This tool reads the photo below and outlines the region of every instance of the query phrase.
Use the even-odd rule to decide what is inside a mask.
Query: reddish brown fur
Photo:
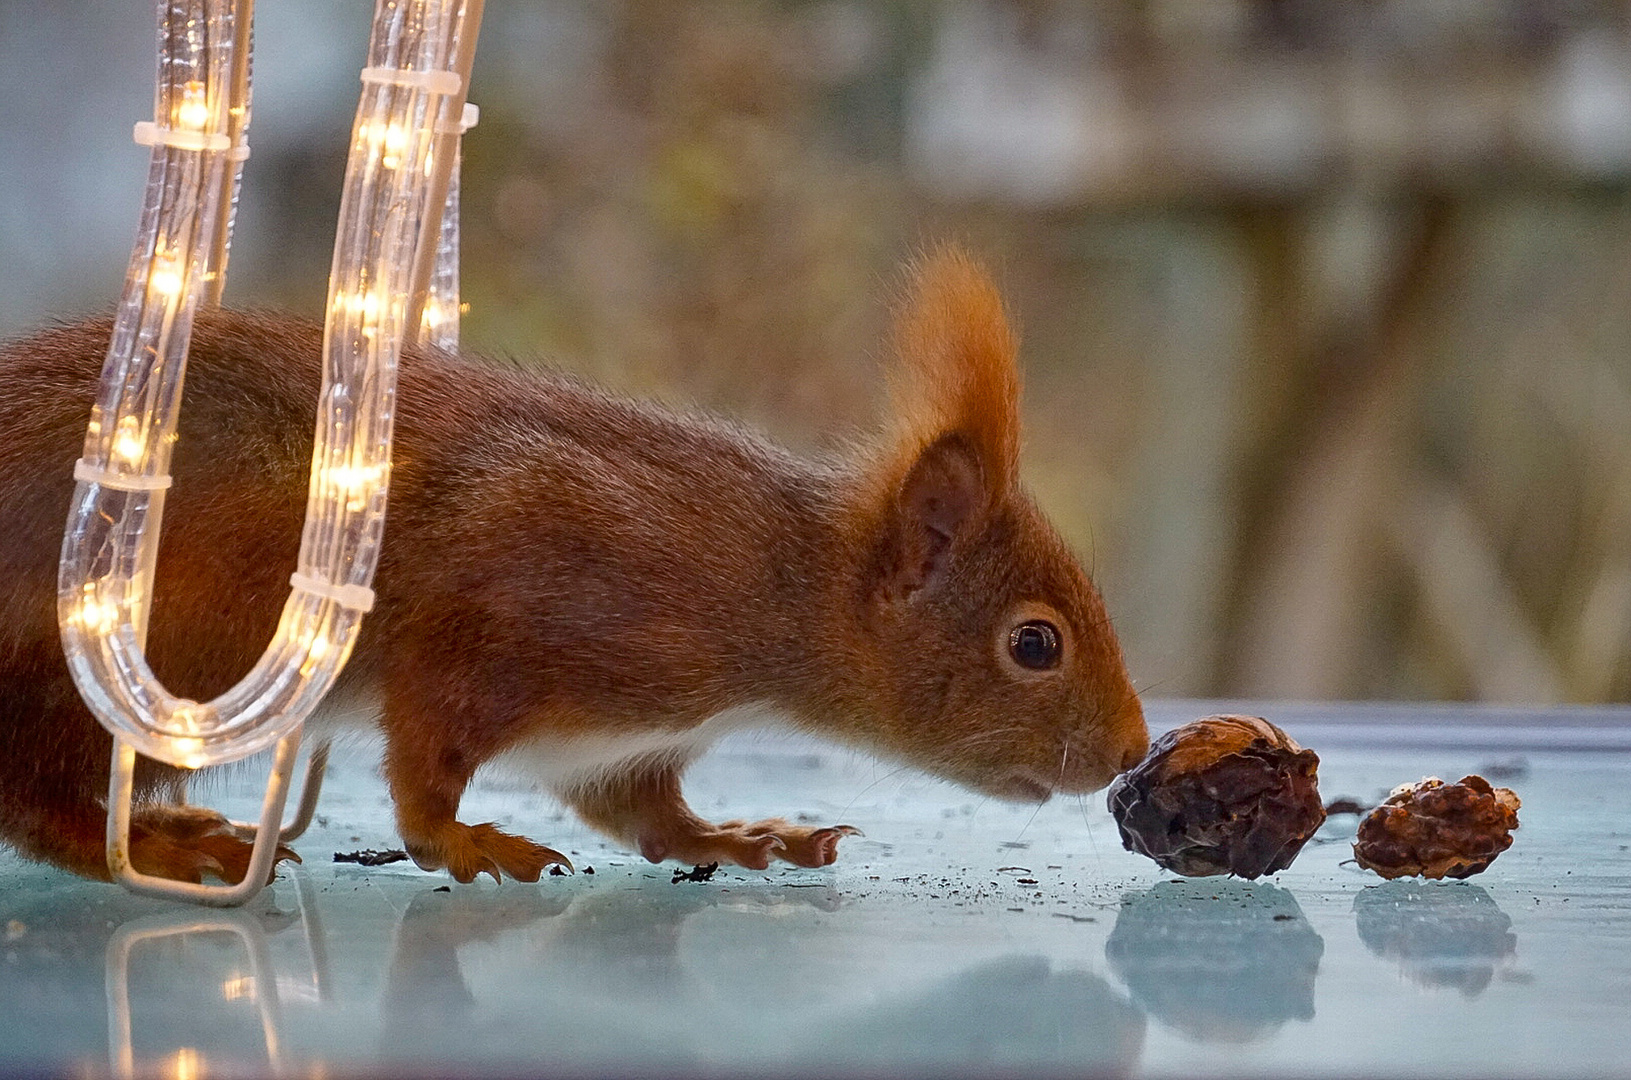
[[[733,708],[764,705],[810,730],[896,758],[1006,798],[1098,788],[1148,744],[1142,715],[1097,591],[1017,483],[1017,369],[999,294],[966,256],[944,251],[921,264],[896,337],[904,360],[891,436],[852,460],[804,461],[735,426],[610,397],[559,376],[526,374],[416,350],[403,358],[391,496],[377,598],[344,681],[377,697],[399,827],[414,857],[467,881],[480,871],[532,879],[559,854],[526,840],[455,820],[460,797],[475,769],[517,746],[558,754],[601,738],[608,761],[548,780],[590,823],[653,857],[763,865],[773,856],[810,866],[832,861],[843,828],[808,829],[781,822],[707,824],[679,796],[679,774],[704,741],[698,725]],[[201,318],[194,336],[148,647],[155,670],[173,692],[204,700],[245,674],[272,635],[298,545],[319,374],[320,327],[274,316],[218,313]],[[0,666],[0,838],[28,856],[105,878],[100,836],[110,740],[77,698],[61,657],[55,621],[55,566],[79,447],[109,329],[106,321],[52,329],[0,351]],[[230,847],[156,808],[137,817],[136,864],[176,876],[242,872]],[[1022,670],[1005,650],[1009,627],[1034,616],[1058,623],[1066,659],[1052,672]],[[146,762],[139,778],[147,795],[161,798],[174,772]]]

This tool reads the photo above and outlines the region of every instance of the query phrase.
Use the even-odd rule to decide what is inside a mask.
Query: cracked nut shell
[[[1263,718],[1234,715],[1209,716],[1168,732],[1156,741],[1143,761],[1114,781],[1106,798],[1126,849],[1145,855],[1167,869],[1185,876],[1233,875],[1251,879],[1288,867],[1326,817],[1317,786],[1318,757]]]
[[[1511,789],[1493,787],[1482,776],[1470,775],[1451,785],[1433,776],[1395,789],[1388,798],[1361,821],[1353,848],[1356,862],[1388,879],[1408,876],[1465,878],[1483,871],[1512,843],[1511,830],[1517,829],[1520,800]]]

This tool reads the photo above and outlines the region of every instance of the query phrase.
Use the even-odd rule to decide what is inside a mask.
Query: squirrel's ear
[[[896,494],[888,558],[884,567],[883,596],[896,600],[908,598],[937,581],[946,567],[954,539],[981,516],[989,497],[980,463],[970,447],[958,436],[947,436],[927,446],[907,472]]]
[[[896,316],[894,342],[899,358],[892,383],[893,450],[897,476],[904,476],[938,443],[955,439],[975,459],[986,496],[993,500],[1008,492],[1017,480],[1019,442],[1019,383],[1015,342],[996,286],[972,258],[956,247],[944,247],[914,263],[906,297]]]
[[[1019,383],[1014,342],[997,289],[974,261],[961,250],[947,247],[917,262],[895,324],[895,344],[900,360],[893,371],[891,403],[892,429],[878,471],[888,506],[881,595],[893,599],[906,598],[933,584],[945,569],[954,540],[980,522],[1017,481]]]

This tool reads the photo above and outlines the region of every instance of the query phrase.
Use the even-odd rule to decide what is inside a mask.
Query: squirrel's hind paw
[[[426,870],[446,869],[460,883],[470,883],[478,874],[488,873],[498,882],[506,875],[519,881],[536,882],[546,867],[559,864],[569,870],[574,869],[566,855],[524,838],[503,832],[490,823],[470,826],[455,821],[439,827],[431,836],[404,839],[406,849],[417,865]]]
[[[846,836],[861,835],[859,830],[852,826],[844,825],[817,828],[795,825],[778,818],[752,823],[737,821],[723,823],[721,829],[736,828],[745,830],[748,835],[774,835],[782,845],[776,853],[778,858],[801,867],[819,867],[829,865],[836,861],[838,844]]]
[[[652,863],[670,859],[702,865],[715,862],[737,865],[750,869],[766,869],[772,857],[803,867],[822,867],[836,861],[838,843],[844,836],[860,834],[851,825],[816,828],[796,825],[778,818],[755,822],[729,821],[694,835],[646,837],[640,843],[641,853]]]

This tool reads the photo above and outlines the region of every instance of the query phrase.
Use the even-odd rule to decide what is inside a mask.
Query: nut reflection
[[[1490,985],[1498,968],[1515,956],[1517,943],[1511,920],[1482,887],[1465,883],[1443,884],[1413,881],[1394,881],[1365,889],[1354,898],[1354,909],[1359,937],[1375,956],[1396,961],[1402,974],[1412,983],[1427,988],[1454,988],[1470,999],[1478,996]]]
[[[1314,986],[1325,945],[1289,892],[1269,884],[1211,880],[1162,882],[1143,892],[1124,895],[1114,928],[1105,946],[1106,958],[1137,1004],[1183,1035],[1200,1041],[1244,1043],[1266,1036],[1288,1020],[1310,1020],[1314,1014]]]

